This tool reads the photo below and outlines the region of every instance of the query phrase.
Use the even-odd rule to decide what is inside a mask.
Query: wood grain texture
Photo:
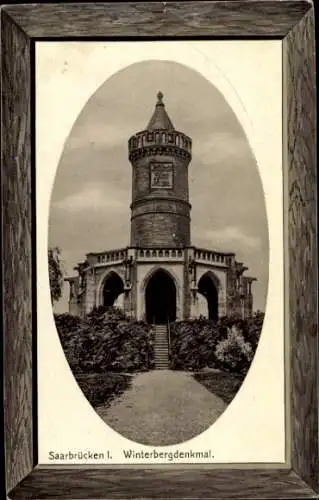
[[[13,6],[5,6],[6,11],[25,32],[31,37],[106,37],[128,37],[155,36],[160,37],[175,36],[244,36],[285,36],[307,11],[311,5],[310,1],[290,0],[221,0],[217,1],[197,1],[167,2],[164,8],[164,2],[117,2],[95,3],[65,3],[45,5],[36,4]]]
[[[315,45],[314,13],[312,9],[289,34],[284,42],[286,91],[288,167],[289,211],[289,269],[290,293],[289,302],[291,358],[292,462],[293,469],[309,484],[315,488],[319,483],[318,454],[318,318],[317,314],[318,288],[318,244],[317,207],[316,138]]]
[[[5,434],[6,476],[7,488],[12,487],[30,472],[33,466],[32,447],[32,356],[31,295],[31,156],[30,129],[30,42],[23,32],[4,14],[1,18],[2,44],[1,48],[2,106],[2,222],[3,299],[4,303],[3,317],[4,337],[4,416]]]
[[[10,493],[10,498],[18,500],[55,498],[68,500],[83,499],[113,499],[117,498],[144,499],[197,499],[201,498],[218,500],[222,498],[251,499],[272,499],[276,498],[295,499],[299,498],[312,499],[317,498],[316,494],[293,472],[286,470],[279,471],[265,470],[225,470],[131,469],[62,469],[38,468],[16,488]]]
[[[165,10],[162,2],[151,3],[63,4],[32,4],[5,6],[2,11],[2,164],[3,233],[5,358],[5,417],[7,490],[11,490],[10,498],[36,499],[55,498],[67,499],[96,498],[261,498],[319,498],[313,490],[319,491],[317,463],[318,452],[317,333],[316,305],[317,301],[316,179],[315,150],[314,40],[313,13],[310,2],[295,0],[238,0],[213,2],[168,2]],[[93,37],[190,36],[284,36],[290,31],[285,41],[287,93],[287,124],[289,231],[289,312],[291,326],[292,462],[294,471],[282,470],[132,469],[37,468],[23,480],[32,468],[32,402],[31,231],[35,224],[31,217],[30,74],[30,45],[32,38]]]

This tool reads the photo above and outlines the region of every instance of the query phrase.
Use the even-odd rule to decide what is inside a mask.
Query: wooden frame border
[[[1,8],[2,163],[2,256],[4,344],[4,409],[6,468],[6,491],[11,499],[148,498],[282,498],[318,498],[319,484],[318,455],[318,401],[317,254],[317,228],[315,50],[314,9],[311,0],[248,0],[216,1],[188,2],[130,2],[7,5]],[[83,469],[60,467],[42,467],[37,465],[36,434],[36,378],[34,349],[36,321],[35,288],[35,168],[32,161],[34,149],[34,127],[31,114],[34,108],[34,45],[37,40],[69,38],[73,39],[116,38],[155,38],[154,32],[157,38],[276,37],[283,40],[284,107],[285,241],[287,312],[286,317],[289,322],[291,410],[291,469],[188,469],[112,469],[88,467]]]

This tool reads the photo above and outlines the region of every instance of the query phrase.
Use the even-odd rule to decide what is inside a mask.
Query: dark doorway
[[[212,279],[209,274],[204,274],[199,281],[198,286],[198,292],[206,298],[208,307],[208,319],[215,321],[219,320],[218,319],[218,292],[216,287]]]
[[[122,279],[115,272],[111,272],[105,281],[103,291],[103,306],[113,306],[115,301],[120,294],[124,292],[124,287]]]
[[[149,324],[165,324],[169,321],[176,321],[176,288],[173,280],[169,274],[163,270],[157,270],[149,280],[147,285],[145,294],[146,306],[146,319]]]

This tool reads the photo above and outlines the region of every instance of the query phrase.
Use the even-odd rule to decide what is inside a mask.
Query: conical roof
[[[163,93],[159,91],[157,95],[157,101],[154,112],[146,129],[150,131],[157,129],[162,129],[171,131],[175,129],[165,109],[165,106],[163,102]]]

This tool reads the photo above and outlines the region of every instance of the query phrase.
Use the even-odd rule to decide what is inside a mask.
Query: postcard
[[[36,42],[36,161],[38,320],[38,424],[39,464],[171,465],[194,464],[285,463],[286,433],[284,306],[282,138],[282,43],[278,40],[217,40],[213,41],[93,42]]]

